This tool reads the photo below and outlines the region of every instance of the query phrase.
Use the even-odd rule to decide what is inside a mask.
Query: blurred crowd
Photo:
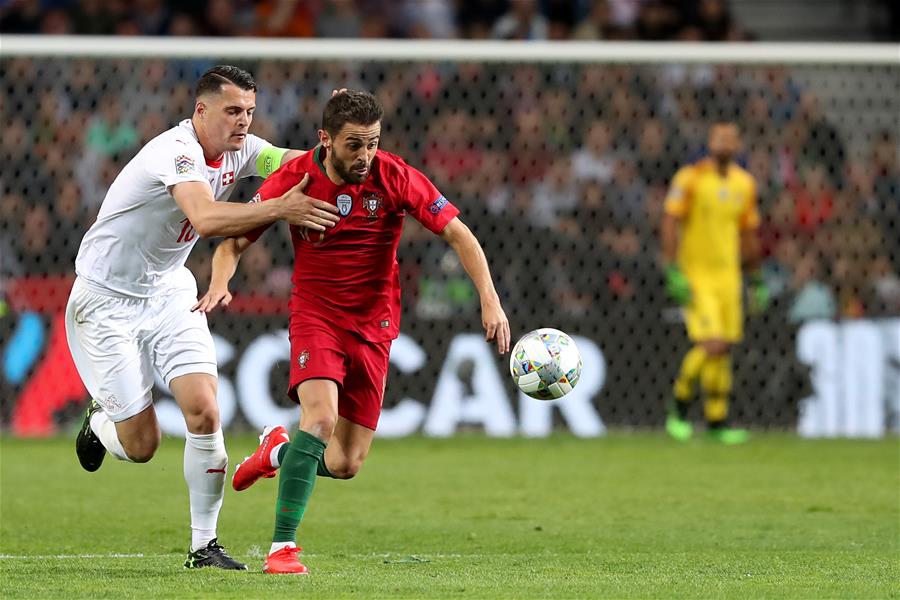
[[[476,38],[550,40],[576,39],[581,40],[744,40],[750,37],[734,20],[726,0],[296,0],[66,0],[11,0],[0,6],[0,31],[8,33],[127,35],[310,37],[343,38]]]
[[[773,315],[780,324],[815,318],[900,315],[900,174],[895,116],[860,121],[855,108],[837,109],[815,86],[822,70],[794,71],[783,67],[582,65],[329,63],[264,61],[248,65],[260,87],[251,131],[279,145],[306,149],[314,145],[322,107],[334,87],[374,90],[386,108],[382,146],[423,170],[463,212],[463,217],[483,243],[514,322],[580,322],[600,314],[605,320],[658,318],[667,305],[659,272],[657,230],[668,183],[678,167],[702,156],[708,125],[718,118],[739,122],[746,148],[739,159],[758,180],[765,275],[776,298]],[[94,218],[109,184],[142,144],[192,113],[194,80],[211,63],[185,60],[65,60],[12,58],[2,61],[2,192],[0,210],[0,286],[16,277],[71,274],[79,241]],[[451,250],[411,221],[400,251],[407,314],[416,320],[436,322],[478,317],[479,301]],[[292,254],[286,228],[278,226],[245,254],[234,287],[240,293],[283,298],[289,293]],[[870,71],[867,98],[870,111],[896,108],[896,100],[880,85],[892,71]],[[201,241],[189,262],[203,289],[207,283],[213,241]],[[242,183],[231,199],[250,199],[259,180]]]

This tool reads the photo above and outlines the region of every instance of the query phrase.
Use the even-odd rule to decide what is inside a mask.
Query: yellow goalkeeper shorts
[[[692,341],[697,342],[712,340],[722,340],[730,342],[739,342],[743,334],[743,316],[740,278],[728,277],[692,277],[688,275],[691,286],[691,301],[685,309],[685,318],[688,335]]]

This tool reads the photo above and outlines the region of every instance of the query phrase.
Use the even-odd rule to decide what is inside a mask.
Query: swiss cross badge
[[[222,185],[226,186],[231,184],[235,181],[234,171],[229,171],[222,174]]]
[[[377,213],[383,204],[382,198],[377,194],[374,193],[363,197],[363,206],[368,212],[367,219],[372,220],[376,219],[380,216]]]
[[[297,360],[299,368],[304,369],[307,367],[308,360],[310,355],[308,350],[303,350],[298,356]]]

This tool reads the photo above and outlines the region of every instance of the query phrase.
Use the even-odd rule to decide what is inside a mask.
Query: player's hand
[[[204,296],[200,298],[196,304],[191,308],[191,312],[199,311],[205,313],[210,313],[218,306],[227,307],[230,303],[232,299],[232,295],[227,289],[217,290],[210,288]]]
[[[499,302],[492,302],[482,305],[482,316],[483,326],[486,332],[485,340],[490,341],[496,339],[498,350],[500,354],[504,354],[509,351],[510,343],[510,329],[508,319]]]
[[[748,293],[748,309],[751,314],[759,314],[763,312],[768,308],[770,300],[770,293],[764,278],[760,271],[755,271],[749,275],[747,287]]]
[[[340,217],[336,206],[324,201],[307,196],[304,191],[309,182],[309,174],[307,173],[300,182],[279,198],[283,204],[284,215],[283,219],[292,225],[303,227],[316,231],[324,231],[338,223]]]
[[[332,93],[332,97],[333,97],[341,93],[347,92],[348,88],[339,88],[341,89],[333,90]]]
[[[686,276],[677,265],[673,263],[667,266],[665,271],[666,287],[666,291],[669,297],[680,306],[685,306],[691,301],[691,291],[690,284]]]

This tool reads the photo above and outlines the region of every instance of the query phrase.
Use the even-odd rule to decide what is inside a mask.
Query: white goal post
[[[689,43],[667,42],[656,43],[604,42],[527,42],[447,40],[397,40],[208,38],[77,36],[49,36],[1,35],[0,52],[4,57],[15,56],[47,57],[54,56],[107,58],[142,58],[155,57],[184,58],[225,57],[317,60],[450,61],[504,62],[639,63],[667,64],[672,63],[813,64],[858,64],[900,66],[900,44],[850,43]]]

